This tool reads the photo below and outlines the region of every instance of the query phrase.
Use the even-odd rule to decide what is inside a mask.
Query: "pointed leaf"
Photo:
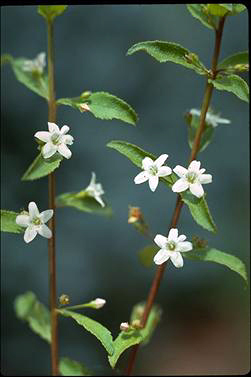
[[[192,16],[199,20],[203,25],[211,29],[215,29],[217,25],[217,18],[209,14],[208,13],[207,8],[205,4],[188,4],[187,7]]]
[[[227,69],[231,68],[234,69],[236,65],[249,65],[249,56],[248,51],[243,51],[245,52],[240,52],[232,55],[226,58],[221,62],[218,64],[217,69]]]
[[[14,305],[17,317],[28,322],[31,329],[45,340],[50,343],[51,341],[51,332],[50,317],[50,313],[48,309],[41,303],[37,299],[33,292],[27,292],[18,296],[15,300]]]
[[[203,249],[193,250],[188,253],[183,253],[183,256],[187,257],[189,259],[200,261],[206,261],[213,262],[224,265],[233,271],[239,274],[244,280],[247,284],[248,280],[247,273],[245,265],[239,258],[235,256],[218,250],[214,248],[205,248]]]
[[[63,376],[91,376],[95,374],[91,373],[89,369],[82,363],[80,363],[76,361],[66,357],[60,359],[59,367],[60,373]]]
[[[178,44],[171,42],[160,41],[156,40],[157,41],[150,41],[140,42],[134,45],[128,50],[127,55],[131,55],[138,51],[144,51],[161,63],[169,61],[174,63],[183,65],[187,68],[190,68],[194,70],[198,73],[203,75],[207,73],[207,69],[199,59],[197,55],[190,52],[190,51]]]
[[[110,331],[105,327],[98,322],[90,318],[78,313],[73,312],[69,310],[61,309],[56,310],[62,315],[66,317],[70,317],[75,320],[78,324],[82,326],[99,340],[107,351],[109,355],[112,355],[114,351],[113,342],[112,336]]]
[[[149,245],[140,250],[138,255],[139,257],[140,262],[146,267],[151,267],[153,264],[153,258],[160,248],[153,244],[151,245]]]
[[[38,7],[38,13],[46,19],[46,20],[51,21],[56,17],[60,15],[65,11],[68,6],[69,5],[41,5],[39,6]]]
[[[1,231],[5,232],[18,233],[22,233],[24,232],[24,228],[16,224],[16,217],[20,214],[15,212],[6,210],[1,210]]]
[[[1,63],[10,63],[17,80],[23,84],[31,90],[37,94],[47,99],[48,99],[49,96],[48,91],[48,77],[46,73],[40,74],[35,74],[29,71],[25,71],[23,70],[24,62],[30,59],[25,58],[14,58],[10,55],[6,54],[1,57]]]
[[[41,153],[40,153],[35,159],[26,171],[22,177],[21,180],[25,181],[26,180],[33,180],[41,178],[48,175],[52,172],[57,168],[58,168],[63,158],[62,156],[56,153],[55,155],[48,159],[44,159]]]
[[[83,96],[72,98],[64,98],[57,100],[57,104],[62,104],[70,106],[82,112],[81,108],[80,106],[84,104],[88,105],[92,114],[97,118],[107,120],[118,119],[125,122],[130,124],[135,125],[138,119],[138,117],[136,113],[131,106],[121,99],[115,96],[105,92],[93,92],[86,98]]]
[[[242,78],[237,75],[227,75],[229,76],[218,75],[215,80],[213,80],[209,79],[208,81],[214,85],[214,87],[220,90],[223,90],[231,92],[244,101],[249,102],[249,89],[248,85]]]

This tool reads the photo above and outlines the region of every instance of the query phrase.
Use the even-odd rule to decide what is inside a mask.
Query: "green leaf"
[[[20,214],[15,212],[1,209],[1,231],[5,232],[18,233],[22,233],[24,232],[24,228],[16,224],[16,217]]]
[[[28,180],[34,180],[48,175],[52,172],[57,168],[58,168],[63,158],[60,154],[56,153],[55,155],[48,159],[44,159],[41,153],[35,158],[35,159],[26,171],[22,177],[21,180],[25,181]]]
[[[215,16],[222,17],[226,15],[229,12],[230,8],[232,12],[232,5],[230,4],[226,4],[226,6],[223,4],[208,4],[207,7],[208,12],[212,15]]]
[[[222,69],[233,68],[237,65],[248,65],[249,63],[249,56],[248,51],[243,51],[245,52],[240,52],[232,55],[226,58],[221,62],[218,64],[217,69]]]
[[[112,355],[114,351],[113,342],[112,336],[110,331],[105,327],[98,322],[90,318],[78,313],[73,312],[69,310],[61,309],[56,310],[62,315],[66,317],[70,317],[75,320],[78,324],[82,326],[99,340],[107,351],[109,355]]]
[[[237,14],[243,11],[247,10],[246,6],[242,4],[232,4],[233,10],[233,15]]]
[[[239,274],[244,280],[247,284],[248,280],[247,273],[245,265],[239,258],[235,256],[218,250],[214,248],[205,248],[203,249],[194,250],[187,252],[189,253],[183,253],[183,256],[187,258],[192,260],[213,262],[224,265],[233,271]]]
[[[57,100],[57,104],[61,104],[70,106],[82,112],[80,105],[84,104],[88,104],[91,112],[97,118],[106,120],[117,119],[133,125],[135,125],[138,119],[138,117],[136,113],[131,106],[121,99],[115,96],[105,92],[96,92],[91,94],[86,98],[83,96],[71,98],[64,98]]]
[[[152,266],[153,262],[153,259],[156,253],[158,252],[159,248],[155,245],[149,245],[140,250],[138,255],[139,257],[139,259],[143,266],[147,267],[147,268]]]
[[[203,25],[211,29],[215,29],[217,25],[217,21],[216,17],[212,16],[213,15],[208,14],[207,8],[205,4],[188,4],[187,7],[192,16],[199,20]]]
[[[188,50],[180,45],[172,42],[159,41],[150,41],[140,42],[134,45],[128,50],[127,55],[131,55],[138,51],[144,51],[160,62],[166,62],[168,61],[185,66],[186,68],[190,68],[194,70],[198,73],[203,75],[207,73],[207,69],[199,59],[197,55],[192,53]]]
[[[56,206],[59,207],[72,207],[84,212],[103,215],[107,216],[111,216],[112,214],[112,208],[106,205],[103,208],[94,198],[90,196],[83,190],[84,191],[76,192],[71,192],[62,194],[56,198]]]
[[[63,376],[91,376],[93,375],[87,367],[83,364],[66,357],[60,359],[59,367],[60,373]]]
[[[214,85],[214,87],[220,90],[223,90],[231,92],[244,101],[249,102],[249,89],[248,85],[242,78],[237,75],[231,75],[225,76],[221,75],[217,75],[216,79],[214,80],[209,79],[208,81]]]
[[[151,310],[145,328],[141,329],[134,329],[127,332],[121,331],[113,343],[114,347],[114,354],[108,357],[109,362],[112,368],[114,368],[119,358],[124,351],[130,347],[137,344],[142,343],[143,346],[148,343],[160,319],[161,315],[161,310],[158,305],[154,305]],[[143,314],[144,307],[144,303],[140,303],[133,307],[131,318],[131,322],[134,320],[139,320],[141,315]]]
[[[60,15],[65,11],[68,6],[69,5],[41,5],[39,6],[38,7],[38,13],[46,19],[46,20],[51,21],[56,17]]]
[[[188,142],[191,149],[193,148],[193,145],[196,134],[199,127],[200,118],[201,117],[194,114],[189,113],[185,115],[185,119],[188,125]],[[205,127],[202,134],[200,142],[199,152],[201,152],[206,149],[206,148],[210,143],[212,140],[213,135],[214,131],[214,127],[210,124],[206,122],[205,123]]]
[[[41,303],[37,299],[33,292],[27,292],[23,294],[16,297],[14,304],[15,309],[17,317],[23,320],[28,322],[31,329],[45,340],[50,343],[51,341],[51,332],[50,317],[50,313],[48,309]]]
[[[24,62],[30,59],[25,58],[14,58],[10,55],[6,54],[1,57],[1,63],[10,63],[14,73],[17,80],[23,84],[31,90],[37,94],[47,99],[48,99],[49,96],[48,91],[48,77],[46,73],[41,74],[37,74],[27,71],[23,71]]]

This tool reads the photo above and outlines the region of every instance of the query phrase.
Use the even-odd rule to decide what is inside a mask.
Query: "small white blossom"
[[[231,121],[227,119],[222,118],[215,114],[209,111],[208,111],[206,115],[206,122],[214,127],[217,127],[218,125],[218,123],[224,124],[228,124],[232,122]],[[200,117],[201,113],[201,111],[197,109],[191,109],[190,112],[190,114]]]
[[[204,195],[204,190],[201,184],[207,184],[212,182],[212,175],[208,174],[202,174],[207,170],[203,168],[199,169],[201,164],[200,161],[193,160],[187,169],[179,165],[178,165],[172,170],[181,178],[176,181],[172,187],[172,192],[181,192],[186,191],[188,188],[192,194],[199,198]]]
[[[25,71],[34,72],[38,72],[36,73],[42,74],[44,69],[46,65],[46,56],[45,52],[40,52],[34,60],[26,60],[24,61],[22,69]]]
[[[96,175],[93,171],[90,183],[86,189],[85,190],[88,194],[94,198],[102,207],[105,207],[105,204],[102,199],[101,196],[102,195],[105,193],[100,183],[96,183]]]
[[[48,127],[49,131],[42,131],[36,132],[34,136],[45,143],[42,148],[42,154],[45,159],[51,157],[57,152],[61,154],[64,157],[68,159],[72,156],[72,152],[70,150],[67,146],[67,144],[72,146],[74,138],[70,135],[66,135],[70,128],[66,125],[62,126],[61,131],[58,126],[54,123],[48,121]]]
[[[27,243],[31,242],[35,238],[38,232],[42,236],[46,238],[52,238],[52,232],[45,224],[53,215],[53,210],[51,209],[46,210],[40,213],[37,206],[35,202],[30,202],[28,206],[29,213],[25,214],[21,214],[16,217],[16,223],[21,226],[26,228],[24,235],[24,241]]]
[[[159,265],[164,263],[170,258],[175,267],[183,267],[183,260],[181,252],[186,252],[192,250],[193,247],[191,242],[185,241],[187,236],[183,235],[178,236],[178,230],[175,228],[171,228],[169,232],[168,237],[158,234],[154,237],[154,242],[161,248],[154,257],[155,264]]]
[[[159,177],[163,177],[171,174],[172,173],[172,169],[170,167],[166,166],[162,166],[167,158],[168,158],[168,154],[162,154],[154,161],[150,158],[149,157],[145,157],[142,161],[142,168],[144,171],[138,174],[134,179],[134,183],[136,184],[140,184],[149,180],[149,184],[150,190],[154,192],[156,189],[158,185],[159,181]]]
[[[131,326],[127,323],[129,322],[122,322],[120,325],[120,330],[123,331],[128,331],[130,327]]]
[[[93,302],[95,305],[96,309],[100,309],[101,308],[106,304],[106,300],[101,298],[96,298]]]

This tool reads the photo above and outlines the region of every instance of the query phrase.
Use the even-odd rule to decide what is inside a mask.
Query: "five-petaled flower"
[[[187,169],[179,165],[178,165],[172,170],[181,178],[176,181],[172,187],[172,192],[181,192],[186,191],[188,188],[192,194],[199,198],[204,195],[204,190],[201,184],[207,184],[212,182],[212,175],[208,174],[203,174],[206,169],[200,169],[200,165],[201,165],[200,161],[193,160],[190,164]]]
[[[28,206],[29,213],[22,213],[16,217],[16,223],[21,226],[26,228],[24,235],[24,241],[27,243],[31,242],[35,238],[38,232],[42,236],[46,238],[52,238],[52,232],[45,224],[53,215],[53,210],[51,209],[46,210],[40,213],[37,206],[35,202],[30,202]]]
[[[183,258],[180,252],[186,252],[192,250],[193,247],[191,242],[185,241],[187,236],[183,235],[178,236],[178,230],[175,228],[171,228],[169,232],[168,237],[158,234],[154,237],[154,242],[161,248],[154,257],[155,264],[159,265],[165,262],[170,258],[175,267],[183,267]]]
[[[159,177],[162,177],[170,175],[172,173],[172,169],[170,167],[166,166],[162,166],[167,158],[168,158],[168,154],[162,154],[154,161],[149,157],[145,157],[142,161],[142,168],[144,171],[138,174],[134,179],[134,183],[136,184],[140,184],[148,180],[149,180],[149,184],[150,190],[154,192],[156,189],[158,185],[159,181]]]
[[[34,60],[25,60],[22,67],[23,71],[27,71],[29,72],[42,74],[44,69],[46,65],[46,56],[45,52],[40,52]]]
[[[228,124],[232,122],[231,121],[227,119],[222,118],[218,115],[217,115],[212,112],[208,111],[206,115],[206,122],[214,127],[217,127],[218,125],[218,123],[224,124]],[[198,117],[200,117],[201,113],[201,111],[197,109],[191,109],[189,113]]]
[[[101,196],[102,195],[105,193],[100,183],[96,183],[96,175],[93,171],[90,183],[86,189],[85,190],[88,194],[94,198],[102,207],[105,207],[105,204],[102,199]]]
[[[42,131],[36,132],[34,136],[45,143],[42,148],[42,154],[45,159],[49,158],[57,152],[61,154],[64,157],[68,159],[72,156],[72,152],[70,150],[67,146],[67,144],[72,146],[74,138],[70,135],[66,135],[70,128],[66,125],[62,126],[61,131],[58,126],[54,123],[48,121],[48,127],[49,131]]]

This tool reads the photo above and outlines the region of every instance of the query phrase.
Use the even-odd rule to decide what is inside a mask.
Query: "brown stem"
[[[58,368],[58,316],[56,309],[57,305],[56,286],[56,258],[55,235],[55,196],[55,177],[54,172],[48,175],[49,201],[49,208],[53,209],[54,213],[49,223],[50,228],[52,231],[52,237],[48,241],[48,249],[49,271],[50,302],[51,316],[51,365],[52,375],[56,377],[59,373]],[[54,58],[53,35],[53,23],[47,20],[48,28],[48,77],[49,89],[48,112],[48,119],[51,123],[56,121],[56,112],[55,89],[54,66]]]
[[[205,92],[202,104],[201,111],[199,127],[196,134],[191,153],[189,160],[189,163],[196,158],[199,151],[201,137],[203,133],[205,125],[205,119],[211,99],[214,86],[207,81]],[[147,321],[150,312],[155,300],[164,272],[167,262],[158,267],[153,280],[148,296],[141,321],[141,325],[144,327]],[[213,78],[215,78],[217,73],[217,65],[219,56],[225,17],[221,17],[218,28],[215,32],[215,44],[213,56],[212,61],[212,68]],[[180,195],[177,196],[176,204],[169,229],[177,225],[183,204],[183,202]],[[139,343],[133,347],[129,360],[128,365],[126,372],[127,375],[130,375],[133,369],[136,359],[137,352],[139,348]]]

